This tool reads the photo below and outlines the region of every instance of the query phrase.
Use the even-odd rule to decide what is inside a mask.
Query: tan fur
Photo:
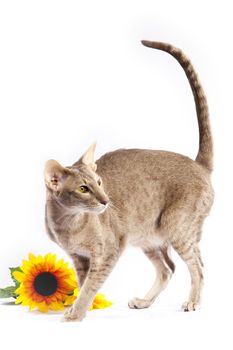
[[[196,161],[172,152],[133,149],[129,150],[118,150],[104,155],[95,164],[94,159],[95,145],[92,145],[79,161],[70,167],[63,167],[54,160],[48,161],[45,167],[45,182],[47,189],[46,216],[46,225],[49,236],[63,248],[73,259],[80,289],[79,296],[75,303],[64,315],[65,321],[82,320],[96,293],[110,273],[127,244],[141,247],[156,269],[157,276],[153,285],[143,299],[135,298],[128,303],[130,308],[142,308],[149,307],[168,283],[176,267],[170,258],[170,247],[174,248],[188,266],[191,277],[191,290],[188,300],[183,306],[185,311],[195,310],[199,302],[203,278],[202,270],[203,266],[198,245],[204,220],[211,208],[214,195],[210,180],[210,173],[212,169],[213,147],[206,99],[197,76],[190,62],[180,50],[168,44],[143,41],[144,45],[169,52],[180,62],[189,80],[195,98],[200,134],[200,145]],[[85,187],[86,193],[80,193],[80,186]]]

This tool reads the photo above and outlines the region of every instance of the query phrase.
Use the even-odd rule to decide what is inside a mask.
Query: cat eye
[[[97,183],[100,187],[101,184],[101,182],[100,178],[97,182]]]
[[[85,193],[87,193],[89,190],[87,186],[81,186],[77,188],[76,192]]]

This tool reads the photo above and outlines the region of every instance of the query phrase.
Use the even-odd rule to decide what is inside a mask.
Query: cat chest
[[[48,228],[50,232],[50,236],[52,233],[53,240],[61,247],[66,250],[71,250],[75,243],[74,240],[74,231],[73,233],[70,227],[69,228],[70,224],[68,223],[66,223],[65,227],[62,225],[52,221],[52,220],[48,218]]]
[[[53,239],[59,246],[70,254],[79,254],[83,256],[89,256],[88,233],[84,230],[80,230],[75,221],[67,218],[66,222],[57,223],[48,218],[48,228],[52,235]]]

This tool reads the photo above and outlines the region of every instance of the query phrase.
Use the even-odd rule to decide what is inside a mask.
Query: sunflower
[[[23,260],[22,265],[18,270],[13,272],[13,277],[21,284],[14,292],[17,296],[15,303],[29,306],[30,311],[37,307],[42,312],[46,312],[49,310],[63,310],[65,306],[72,305],[76,299],[79,291],[76,280],[74,269],[68,267],[68,263],[65,263],[63,259],[56,261],[56,255],[47,254],[43,257],[40,255],[36,257],[31,252],[28,256],[29,260]],[[113,304],[106,300],[103,294],[99,293],[96,296],[89,310],[105,308],[110,306]]]
[[[14,291],[18,296],[15,303],[29,306],[30,311],[36,307],[42,312],[46,312],[49,310],[63,310],[65,301],[68,295],[73,294],[74,289],[77,288],[77,284],[75,280],[75,274],[73,269],[68,267],[68,263],[65,263],[63,259],[56,261],[56,255],[48,254],[43,257],[40,255],[37,257],[30,253],[29,256],[29,260],[23,260],[23,264],[20,268],[22,272],[18,271],[13,272],[14,277],[21,285]]]

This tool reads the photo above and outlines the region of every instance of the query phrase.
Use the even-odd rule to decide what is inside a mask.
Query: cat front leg
[[[117,261],[120,254],[114,247],[111,252],[108,247],[108,255],[104,256],[92,256],[90,262],[90,267],[85,280],[81,288],[77,299],[74,304],[64,315],[63,321],[81,321],[85,316],[87,311],[91,305],[95,296],[102,285],[111,272]]]
[[[76,273],[78,284],[78,288],[80,289],[84,283],[85,280],[87,276],[89,268],[90,268],[90,259],[87,257],[77,254],[70,254],[71,258],[72,258]]]

